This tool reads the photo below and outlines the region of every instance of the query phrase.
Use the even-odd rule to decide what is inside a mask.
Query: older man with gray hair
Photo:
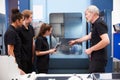
[[[90,73],[101,73],[105,72],[105,68],[107,63],[107,50],[106,48],[107,46],[110,42],[108,35],[108,28],[105,22],[100,18],[99,13],[99,9],[95,6],[94,5],[90,5],[86,10],[85,12],[85,16],[88,23],[89,21],[92,25],[91,26],[91,30],[89,34],[84,36],[81,38],[75,40],[71,40],[69,43],[69,45],[74,45],[72,44],[80,43],[87,40],[91,40],[90,43],[90,48],[86,49],[85,52],[87,54],[90,56],[90,60],[89,69]]]

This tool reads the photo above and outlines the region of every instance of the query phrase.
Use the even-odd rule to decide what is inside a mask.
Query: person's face
[[[19,20],[17,20],[17,23],[18,27],[21,27],[23,24],[24,19],[23,18]]]
[[[34,16],[30,15],[30,17],[25,19],[26,23],[30,24],[32,21],[32,17]]]
[[[46,32],[46,36],[47,34],[49,36],[52,32],[52,28]]]
[[[88,11],[87,12],[86,10],[85,15],[87,22],[92,22],[93,16],[94,16],[93,13],[92,13]]]

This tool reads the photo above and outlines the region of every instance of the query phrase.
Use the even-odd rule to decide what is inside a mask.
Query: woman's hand
[[[26,73],[21,69],[19,69],[20,73],[20,75],[25,75]]]
[[[51,50],[50,48],[49,53],[53,53],[57,51],[56,50],[55,48],[52,49]]]

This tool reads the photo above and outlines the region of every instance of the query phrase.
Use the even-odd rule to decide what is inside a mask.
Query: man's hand
[[[85,50],[85,53],[89,55],[90,54],[94,51],[90,48],[89,48]]]
[[[75,44],[77,42],[75,40],[71,40],[70,42],[69,40],[69,45],[71,46]]]

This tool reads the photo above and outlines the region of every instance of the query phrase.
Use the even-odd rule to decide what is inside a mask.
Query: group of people
[[[25,11],[21,12],[17,9],[12,9],[11,22],[6,32],[5,33],[4,38],[5,48],[6,54],[10,56],[14,56],[20,70],[21,74],[30,73],[33,71],[33,67],[34,57],[35,55],[37,59],[36,62],[36,68],[38,73],[46,73],[48,72],[49,64],[49,54],[55,53],[56,52],[56,48],[50,49],[49,46],[46,36],[48,36],[51,34],[52,30],[52,26],[46,23],[43,23],[40,28],[39,31],[38,35],[35,37],[34,32],[33,26],[31,25],[32,19],[32,11],[28,10],[23,10]],[[105,67],[107,63],[107,52],[106,48],[109,43],[110,43],[108,35],[108,30],[107,26],[104,21],[100,18],[99,14],[99,10],[96,6],[92,5],[86,9],[85,14],[86,20],[92,24],[91,28],[91,32],[89,34],[78,39],[69,41],[69,45],[71,45],[72,47],[73,44],[80,43],[87,40],[91,40],[91,44],[90,48],[86,49],[85,52],[87,54],[90,56],[90,64],[89,69],[90,73],[97,72],[105,72]],[[34,41],[34,36],[35,38],[35,40]]]
[[[39,64],[37,64],[37,68],[39,73],[47,73],[48,69],[48,64],[49,56],[48,54],[55,52],[55,49],[49,49],[47,40],[46,36],[50,35],[51,31],[52,31],[52,27],[48,24],[45,23],[41,25],[40,32],[38,36],[37,35],[36,40],[34,44],[34,30],[31,24],[32,20],[32,11],[28,10],[24,10],[21,14],[18,9],[12,9],[11,22],[11,23],[8,28],[4,35],[5,50],[6,54],[6,55],[13,56],[15,57],[16,63],[17,63],[20,70],[21,74],[30,73],[33,71],[34,54],[35,53],[36,53],[37,59],[37,61],[35,61]]]

